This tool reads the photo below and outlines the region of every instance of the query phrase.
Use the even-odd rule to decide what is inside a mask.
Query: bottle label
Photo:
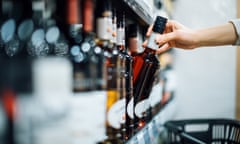
[[[132,119],[134,119],[134,98],[132,98],[129,102],[127,106],[127,112],[128,116]]]
[[[135,113],[138,118],[142,118],[145,114],[148,109],[150,108],[150,104],[149,99],[145,99],[143,100],[138,103],[137,104],[135,107]]]
[[[108,39],[113,40],[113,26],[112,19],[109,17],[105,18],[107,19],[107,29]]]
[[[160,84],[158,83],[157,85],[153,86],[152,90],[150,94],[149,99],[151,107],[153,107],[159,103],[160,103],[160,102],[162,98],[162,92],[163,88],[162,84]]]
[[[158,33],[152,32],[148,40],[148,42],[147,47],[154,50],[157,50],[159,47],[155,41],[157,37],[157,35],[160,35]]]
[[[111,36],[113,43],[117,43],[117,24],[116,23],[112,23],[112,31]]]
[[[109,38],[109,34],[108,30],[109,32],[108,22],[108,18],[104,17],[102,18],[98,18],[97,21],[97,37],[100,39],[108,40],[110,37]]]
[[[45,9],[45,5],[44,1],[33,1],[32,4],[32,9],[35,11],[43,11]]]
[[[117,45],[124,45],[125,33],[123,28],[118,28],[117,31]]]
[[[115,104],[111,105],[113,106],[109,109],[107,117],[109,125],[116,129],[119,129],[122,123],[125,123],[125,110],[126,100],[125,98],[120,100],[118,100]]]

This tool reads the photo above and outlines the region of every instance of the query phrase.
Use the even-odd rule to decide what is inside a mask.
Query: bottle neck
[[[80,4],[80,0],[67,0],[67,23],[71,25],[74,24],[80,24],[81,22],[81,15]]]
[[[93,32],[93,28],[94,12],[94,7],[93,0],[84,0],[83,3],[83,29],[84,33],[91,33]]]
[[[117,44],[120,50],[124,51],[125,49],[125,29],[123,27],[119,27],[117,30]]]
[[[156,50],[155,50],[151,48],[146,47],[144,51],[144,53],[150,54],[154,54],[155,55],[156,54]]]

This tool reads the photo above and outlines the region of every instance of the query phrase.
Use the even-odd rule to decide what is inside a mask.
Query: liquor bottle
[[[53,0],[51,1],[46,1],[46,5],[45,12],[47,16],[44,17],[44,28],[46,35],[45,33],[45,38],[50,48],[50,52],[49,53],[50,55],[63,56],[67,56],[69,51],[69,46],[67,42],[66,38],[63,32],[63,30],[61,26],[61,21],[59,18],[59,17],[64,18],[65,16],[60,14],[58,9],[58,7],[62,2],[62,0],[56,1],[57,0]],[[64,8],[60,10],[64,11]]]
[[[103,50],[96,45],[95,40],[95,33],[93,32],[94,8],[94,1],[92,0],[83,0],[82,4],[83,8],[83,41],[81,44],[81,48],[84,53],[87,57],[86,62],[87,68],[85,69],[89,72],[85,73],[88,75],[86,75],[90,81],[91,85],[90,85],[92,90],[102,90],[104,85],[103,80],[103,59],[104,61],[103,54]]]
[[[1,45],[5,48],[5,52],[8,57],[13,57],[17,56],[21,53],[23,49],[23,45],[19,39],[19,37],[17,34],[17,25],[19,24],[20,20],[24,19],[25,17],[29,17],[31,14],[30,8],[25,6],[29,6],[29,1],[19,0],[21,1],[11,0],[9,1],[4,1],[2,2],[4,7],[3,8],[3,19],[7,19],[6,20],[2,25],[1,30]]]
[[[89,78],[86,74],[88,73],[86,67],[87,67],[86,62],[87,58],[85,53],[83,52],[81,48],[81,44],[83,39],[83,35],[82,30],[83,32],[82,13],[82,5],[81,0],[66,0],[65,3],[66,7],[65,22],[64,28],[65,26],[65,34],[69,43],[70,47],[70,59],[72,60],[73,68],[73,88],[74,92],[85,91],[89,91],[91,90],[90,85],[91,87],[91,84],[88,78]]]
[[[112,37],[112,18],[111,1],[109,0],[97,0],[96,3],[97,7],[96,14],[97,18],[96,23],[96,31],[97,37],[95,41],[97,45],[98,46],[104,51],[104,55],[106,58],[109,54],[108,48],[110,45],[110,41]]]
[[[107,85],[106,81],[101,80],[100,76],[101,77],[106,80],[107,79],[106,70],[105,64],[106,58],[110,56],[109,48],[110,42],[112,35],[111,31],[112,27],[112,20],[111,1],[109,0],[97,0],[96,3],[96,9],[95,14],[97,18],[96,19],[96,35],[95,42],[96,46],[94,48],[94,52],[97,56],[98,54],[98,63],[99,61],[98,69],[104,69],[102,70],[97,72],[98,78],[97,82],[98,84],[98,88],[102,89],[106,89]]]
[[[120,88],[120,98],[124,100],[125,98],[125,107],[124,112],[125,110],[124,117],[123,115],[124,119],[122,125],[122,137],[125,141],[129,139],[133,136],[133,111],[133,103],[131,105],[130,101],[132,100],[133,101],[133,90],[132,71],[132,64],[133,60],[131,56],[127,53],[127,50],[125,46],[125,15],[121,13],[120,12],[118,20],[117,35],[117,46],[119,50],[119,54],[121,66]]]
[[[159,62],[155,54],[155,50],[159,47],[158,46],[155,42],[155,40],[157,33],[163,33],[167,19],[166,19],[162,17],[158,16],[155,22],[153,27],[153,31],[150,36],[147,46],[144,51],[144,52],[138,54],[134,56],[133,68],[134,74],[133,74],[134,96],[134,107],[135,115],[134,122],[136,127],[136,131],[144,126],[151,118],[151,109],[149,101],[149,95],[151,91],[153,84],[155,76],[159,67]]]
[[[125,99],[122,99],[121,95],[120,94],[120,86],[121,76],[120,78],[121,72],[121,64],[119,54],[119,50],[118,50],[116,42],[117,42],[116,33],[117,21],[115,12],[113,12],[112,19],[112,24],[109,26],[113,29],[111,29],[111,35],[109,35],[110,39],[109,43],[106,50],[108,54],[106,58],[106,64],[105,62],[107,81],[107,101],[106,120],[107,142],[114,143],[123,143],[122,140],[122,136],[121,125],[125,111]]]
[[[27,45],[27,51],[30,56],[36,57],[40,57],[47,56],[50,52],[50,47],[45,38],[46,30],[45,32],[46,26],[46,20],[48,17],[48,15],[46,15],[46,1],[42,0],[33,0],[32,3],[32,8],[33,12],[32,17],[34,24],[34,28],[35,28]]]
[[[127,41],[128,51],[131,56],[133,56],[137,54],[138,52],[139,40],[138,42],[139,38],[138,39],[139,34],[138,36],[139,29],[138,25],[135,23],[128,25],[127,30]]]

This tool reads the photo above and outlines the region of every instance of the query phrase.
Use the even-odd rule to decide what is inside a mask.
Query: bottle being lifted
[[[157,16],[153,28],[153,32],[152,32],[148,41],[147,47],[145,48],[144,52],[134,55],[133,68],[134,73],[133,74],[134,96],[134,123],[136,132],[144,126],[151,118],[151,109],[149,100],[149,96],[152,88],[155,77],[160,66],[158,58],[156,56],[155,52],[158,47],[158,46],[155,42],[156,35],[158,34],[162,34],[164,30],[167,19],[159,16]]]

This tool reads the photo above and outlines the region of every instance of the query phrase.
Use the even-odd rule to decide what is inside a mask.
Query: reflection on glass
[[[18,53],[19,53],[22,47],[21,46],[20,40],[16,37],[18,36],[14,36],[10,41],[6,43],[5,49],[6,53],[9,57],[13,57],[14,56]]]
[[[46,56],[49,54],[50,48],[48,44],[44,38],[45,38],[45,33],[43,29],[38,29],[34,31],[31,38],[31,42],[30,40],[28,44],[27,50],[29,54],[29,55],[34,56],[39,56],[37,57]]]

